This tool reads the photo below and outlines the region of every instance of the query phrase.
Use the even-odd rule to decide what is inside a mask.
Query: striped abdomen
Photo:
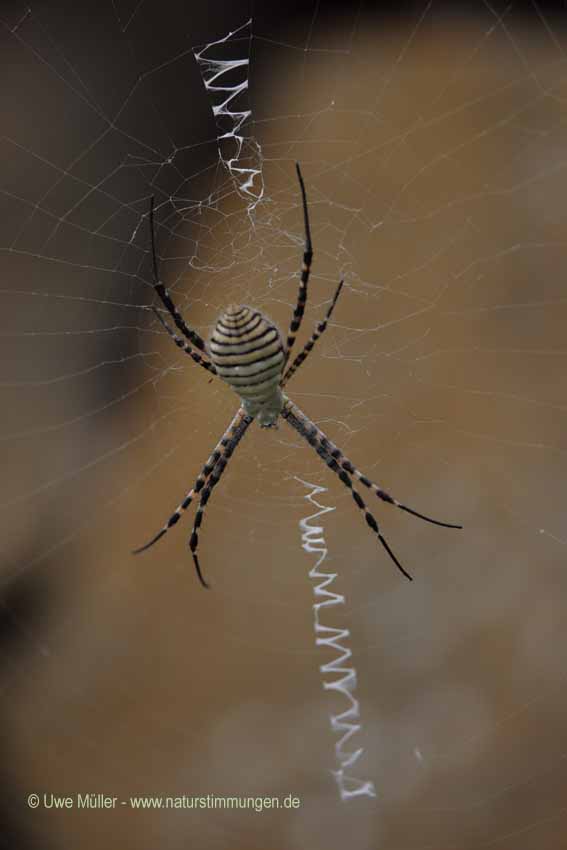
[[[245,306],[232,305],[219,317],[209,342],[209,348],[211,359],[218,373],[240,396],[248,413],[259,418],[260,424],[273,425],[284,403],[279,387],[285,359],[282,341],[278,329],[258,311]]]

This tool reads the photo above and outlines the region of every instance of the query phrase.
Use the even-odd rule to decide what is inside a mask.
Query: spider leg
[[[177,327],[181,332],[195,347],[204,352],[206,349],[205,343],[198,333],[189,328],[173,302],[167,290],[159,278],[159,273],[155,243],[154,212],[154,198],[152,197],[150,201],[149,222],[150,222],[154,289],[160,298],[162,302],[172,317]]]
[[[241,407],[234,417],[229,426],[211,454],[196,480],[194,486],[186,495],[184,499],[179,505],[162,528],[144,545],[134,550],[132,554],[138,554],[148,549],[164,536],[170,528],[178,522],[182,514],[189,506],[195,497],[203,488],[208,478],[213,471],[217,463],[221,457],[222,449],[230,442],[231,436],[235,433],[239,426],[244,415],[244,411]]]
[[[198,577],[201,583],[205,588],[209,587],[202,574],[197,554],[199,540],[198,535],[198,530],[201,526],[205,509],[213,489],[219,481],[233,453],[254,418],[244,413],[238,423],[232,430],[231,437],[225,442],[223,450],[213,469],[201,494],[189,543]]]
[[[328,437],[317,427],[317,435],[320,442],[327,455],[331,456],[338,464],[341,469],[358,480],[365,486],[374,491],[381,500],[393,505],[406,512],[432,524],[447,528],[462,529],[462,525],[449,523],[437,520],[421,513],[401,503],[369,479],[360,471],[352,463]],[[287,401],[295,415],[309,421],[293,402]]]
[[[297,303],[291,321],[285,348],[286,353],[285,356],[287,361],[294,343],[303,318],[307,297],[307,288],[313,255],[308,209],[304,183],[299,164],[300,163],[296,163],[296,169],[301,191],[304,216],[305,238],[305,244]]]
[[[154,313],[176,345],[187,354],[199,365],[216,375],[217,371],[213,364],[208,359],[192,349],[190,345],[183,339],[174,333],[165,320],[156,308],[152,307]]]
[[[284,408],[281,414],[298,433],[313,447],[331,470],[336,473],[342,482],[351,492],[352,497],[356,505],[364,514],[367,523],[377,536],[381,544],[402,574],[411,581],[413,577],[404,569],[381,532],[378,523],[367,507],[361,496],[354,487],[348,474],[342,469],[334,458],[328,454],[321,442],[318,429],[293,403],[288,402]]]
[[[315,330],[310,339],[305,345],[302,351],[296,357],[292,365],[289,366],[281,382],[281,388],[285,385],[305,360],[319,338],[327,328],[327,324],[331,317],[343,285],[345,280],[341,280],[336,291],[330,306],[327,311],[323,320],[318,323]]]

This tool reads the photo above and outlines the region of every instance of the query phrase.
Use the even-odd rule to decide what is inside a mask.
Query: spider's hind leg
[[[196,495],[202,491],[208,479],[213,472],[217,463],[221,457],[223,448],[229,444],[231,438],[240,426],[244,412],[241,407],[234,417],[229,426],[215,447],[197,478],[193,487],[171,515],[165,524],[147,543],[134,550],[132,554],[138,554],[148,549],[160,540],[179,520],[183,512],[189,507]]]
[[[393,505],[406,512],[432,524],[447,528],[462,529],[463,525],[449,523],[432,518],[417,511],[403,504],[396,499],[369,479],[355,467],[349,459],[321,432],[319,432],[322,446],[329,455],[335,459],[340,468],[357,479],[365,486],[370,489],[383,501]]]
[[[377,536],[381,544],[402,574],[411,581],[412,577],[401,564],[381,532],[377,520],[368,509],[363,499],[353,485],[349,476],[339,465],[335,459],[326,450],[319,437],[319,429],[309,420],[299,410],[291,401],[287,403],[282,415],[290,424],[316,451],[326,464],[340,479],[343,484],[349,489],[357,507],[363,512],[368,525]]]
[[[389,503],[428,522],[448,528],[462,528],[462,526],[439,521],[418,512],[402,504],[363,475],[326,436],[294,403],[286,399],[282,415],[290,424],[317,452],[324,461],[350,490],[354,501],[364,513],[367,524],[376,533],[382,544],[398,568],[407,578],[412,579],[401,565],[381,533],[377,521],[368,510],[366,505],[360,495],[353,486],[350,476],[354,476],[367,487],[373,490],[380,499]]]
[[[232,430],[231,438],[223,440],[223,450],[208,478],[201,494],[189,543],[198,577],[201,583],[205,588],[209,587],[203,576],[197,554],[197,550],[199,542],[198,531],[201,526],[205,509],[213,489],[219,481],[233,453],[254,418],[246,413],[241,408],[239,412],[240,420]]]
[[[358,480],[366,487],[370,489],[383,501],[393,505],[406,512],[432,524],[447,528],[462,529],[463,525],[449,523],[432,518],[417,511],[400,502],[364,475],[320,429],[313,425],[316,429],[318,439],[325,453],[336,461],[339,467],[345,472]],[[295,414],[303,417],[307,422],[307,418],[293,403],[289,402]]]

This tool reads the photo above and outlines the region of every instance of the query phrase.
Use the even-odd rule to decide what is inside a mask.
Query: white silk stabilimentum
[[[326,507],[317,502],[314,497],[326,491],[326,488],[311,484],[295,476],[296,480],[312,490],[304,498],[318,509],[316,513],[300,520],[302,547],[305,551],[318,555],[316,563],[309,571],[309,577],[317,582],[314,586],[314,594],[317,601],[313,604],[316,645],[334,648],[338,654],[333,660],[320,666],[322,675],[337,674],[337,679],[323,681],[323,688],[342,694],[348,702],[348,707],[339,714],[331,714],[331,728],[341,736],[335,745],[335,753],[340,768],[332,771],[338,786],[341,799],[345,800],[360,796],[376,797],[374,782],[361,780],[344,772],[353,767],[363,753],[363,748],[348,751],[345,747],[355,733],[361,730],[359,703],[354,694],[357,682],[356,669],[352,666],[345,666],[353,654],[343,643],[350,635],[350,630],[334,628],[320,622],[320,610],[327,607],[345,603],[345,597],[327,589],[338,574],[319,570],[329,551],[325,542],[323,526],[309,524],[314,520],[336,509],[332,507]]]
[[[237,29],[218,40],[193,51],[200,70],[204,85],[211,100],[213,115],[220,133],[217,138],[220,161],[232,177],[239,192],[249,203],[249,213],[259,203],[264,193],[262,170],[262,153],[259,143],[251,136],[245,136],[242,131],[252,114],[248,102],[248,80],[249,58],[235,58],[239,52],[241,40],[251,41],[251,19]],[[235,55],[222,56],[223,51]]]

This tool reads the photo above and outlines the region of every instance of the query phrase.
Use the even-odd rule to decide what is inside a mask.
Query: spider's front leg
[[[300,163],[296,163],[296,169],[301,191],[304,216],[305,239],[305,243],[297,303],[291,321],[285,348],[285,362],[287,362],[298,332],[301,325],[307,300],[307,288],[313,255],[308,208],[305,187],[299,164]]]
[[[168,291],[160,279],[155,240],[154,213],[154,199],[153,196],[150,200],[149,218],[151,239],[152,263],[154,282],[154,289],[172,318],[176,326],[187,339],[198,349],[203,352],[203,356],[196,356],[189,345],[182,346],[158,313],[158,317],[173,338],[176,344],[192,356],[195,361],[210,371],[215,371],[205,355],[206,349],[205,343],[198,333],[188,326],[172,300]]]
[[[345,280],[341,280],[330,305],[323,320],[318,323],[311,337],[305,344],[303,349],[296,357],[294,361],[287,369],[281,383],[282,389],[289,380],[306,359],[317,341],[327,328],[330,319],[343,286]]]
[[[153,311],[157,318],[165,329],[174,342],[182,351],[190,356],[196,363],[215,375],[218,374],[213,364],[204,356],[193,350],[187,342],[176,334],[172,330],[156,308],[152,307]],[[209,383],[213,380],[210,378]]]

